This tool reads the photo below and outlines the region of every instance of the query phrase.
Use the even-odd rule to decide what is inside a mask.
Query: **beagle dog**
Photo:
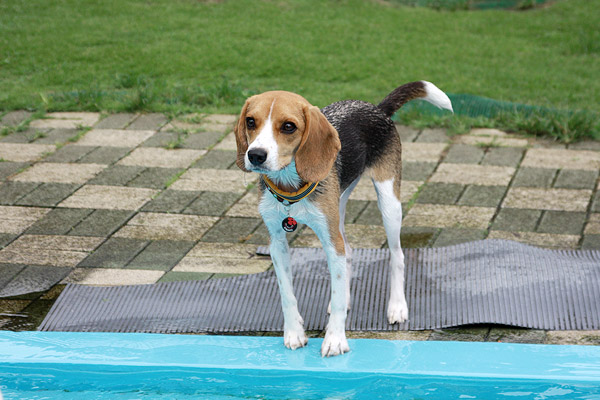
[[[306,346],[307,340],[293,290],[289,251],[285,233],[295,229],[298,222],[308,225],[318,237],[326,254],[331,280],[330,317],[321,349],[322,356],[334,356],[350,351],[345,334],[346,313],[350,308],[351,251],[344,233],[345,210],[350,194],[363,174],[368,176],[374,184],[391,254],[390,263],[391,293],[387,310],[389,324],[404,322],[409,317],[404,291],[404,257],[400,242],[402,208],[400,200],[401,174],[401,147],[400,138],[390,117],[405,103],[413,99],[420,98],[442,108],[452,111],[451,101],[443,92],[430,82],[418,81],[400,86],[393,91],[377,106],[366,102],[354,100],[337,102],[319,110],[300,95],[282,91],[270,91],[248,98],[243,107],[237,124],[234,129],[237,147],[237,166],[244,171],[261,173],[259,210],[270,234],[270,251],[277,277],[284,316],[284,345],[291,349]]]

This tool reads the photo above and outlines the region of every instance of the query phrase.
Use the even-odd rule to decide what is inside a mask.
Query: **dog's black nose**
[[[248,151],[248,158],[251,163],[256,166],[258,166],[262,164],[266,161],[267,157],[267,152],[263,149],[259,148],[255,148]]]

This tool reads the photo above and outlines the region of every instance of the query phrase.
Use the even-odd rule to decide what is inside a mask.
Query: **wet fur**
[[[305,346],[307,341],[293,289],[288,244],[281,226],[282,219],[290,216],[307,225],[316,233],[326,253],[331,277],[331,289],[330,318],[321,350],[323,357],[342,354],[350,350],[345,335],[346,312],[350,308],[351,250],[345,237],[344,218],[346,205],[352,190],[362,175],[370,177],[376,189],[390,251],[390,278],[391,286],[387,312],[388,320],[391,324],[405,321],[409,317],[404,291],[404,257],[400,243],[400,231],[402,220],[402,208],[400,200],[401,165],[401,142],[391,116],[404,103],[415,98],[422,98],[442,108],[452,109],[448,97],[431,83],[422,81],[408,83],[395,89],[377,106],[363,101],[353,100],[337,102],[318,110],[299,95],[287,92],[268,92],[248,99],[242,110],[235,132],[238,153],[236,163],[241,169],[265,174],[283,191],[294,192],[305,182],[319,182],[317,190],[309,196],[290,206],[286,207],[270,194],[261,179],[259,209],[271,237],[270,250],[278,280],[284,318],[284,343],[290,350]],[[264,164],[279,166],[274,169],[252,164],[247,153],[263,145],[270,149]],[[294,122],[298,128],[294,137],[276,130],[286,120]],[[245,126],[246,116],[257,116],[258,126],[254,130]]]

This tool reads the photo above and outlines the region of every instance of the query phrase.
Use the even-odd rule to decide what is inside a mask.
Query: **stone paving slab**
[[[136,118],[127,126],[126,130],[147,130],[156,131],[166,124],[168,120],[167,116],[159,113],[151,113],[149,114],[141,114]]]
[[[106,164],[107,165],[112,164],[116,162],[126,156],[132,149],[125,147],[104,147],[96,147],[91,151],[87,153],[76,161],[82,163]]]
[[[186,239],[179,241],[173,240],[176,238],[170,238],[167,240],[160,240],[152,242],[127,265],[128,268],[147,270],[153,270],[170,271],[190,250],[194,245],[195,241],[190,241]]]
[[[235,163],[236,156],[237,152],[232,150],[217,150],[213,149],[200,159],[191,166],[194,168],[225,169],[227,169]]]
[[[132,131],[112,129],[93,129],[85,134],[75,145],[88,146],[99,146],[122,147],[136,147],[154,134],[153,130],[142,130]]]
[[[182,175],[179,180],[170,187],[175,190],[191,190],[200,191],[229,192],[243,193],[248,190],[248,186],[255,183],[258,179],[254,174],[245,173],[239,170],[196,169],[190,169]]]
[[[213,192],[207,191],[197,195],[196,195],[192,202],[185,207],[183,211],[184,214],[192,214],[212,216],[222,216],[239,200],[242,195],[240,193],[220,192]],[[193,193],[198,193],[195,190]]]
[[[377,201],[377,195],[373,184],[369,178],[362,178],[358,183],[348,199],[353,200]],[[401,202],[408,202],[418,190],[424,182],[404,180],[401,183]]]
[[[236,151],[237,149],[235,138],[235,136],[233,132],[225,136],[223,140],[213,147],[214,150]]]
[[[43,183],[38,186],[32,191],[15,202],[16,205],[53,207],[70,195],[81,186],[79,184],[59,183],[47,182],[49,183]]]
[[[62,285],[70,283],[76,284],[104,286],[127,285],[150,284],[156,283],[165,273],[161,271],[124,269],[98,268],[75,268],[66,278],[61,281]]]
[[[434,204],[455,204],[465,189],[464,185],[449,183],[438,183],[434,181],[431,181],[422,188],[416,201],[417,203]]]
[[[27,129],[16,132],[7,136],[0,136],[0,142],[5,143],[26,144],[35,142],[40,145],[43,139],[44,140],[48,138],[48,133],[56,130],[49,128],[42,129],[38,128],[27,128]],[[52,141],[50,144],[54,144]],[[48,143],[47,141],[44,143]]]
[[[46,310],[66,282],[97,285],[143,284],[175,280],[206,279],[263,271],[271,267],[271,260],[254,255],[257,245],[267,245],[270,239],[257,211],[257,175],[240,172],[235,164],[236,146],[232,130],[237,115],[185,115],[172,120],[162,114],[53,113],[28,125],[24,130],[4,136],[0,142],[0,297],[27,290],[53,290],[54,295],[27,295],[19,306],[29,310]],[[596,141],[565,145],[541,138],[526,138],[491,129],[474,129],[467,135],[449,137],[443,129],[420,129],[398,126],[403,143],[403,179],[401,192],[404,214],[402,237],[403,247],[444,246],[485,238],[501,238],[557,249],[600,249],[600,146]],[[368,179],[361,180],[349,199],[345,231],[351,246],[378,248],[388,245],[373,186]],[[421,333],[420,339],[593,343],[597,335],[561,335],[548,332],[484,327]],[[311,229],[303,225],[288,237],[292,246],[321,246]],[[4,116],[1,124],[26,124],[31,113],[13,111]],[[14,305],[12,300],[0,300],[0,314]],[[2,316],[0,324],[20,325]]]
[[[542,187],[547,188],[551,187],[557,173],[557,169],[553,169],[526,167],[521,167],[517,172],[512,183],[512,187]]]
[[[138,214],[133,218],[124,226],[114,234],[114,237],[124,237],[137,239],[162,240],[197,241],[201,239],[205,232],[217,222],[219,218],[213,217],[190,215],[181,215],[157,213],[142,213]]]
[[[492,165],[512,167],[517,167],[521,160],[523,156],[524,148],[504,147],[490,148],[485,152],[484,157],[481,162],[482,165]]]
[[[119,165],[125,165],[168,168],[186,168],[206,152],[199,150],[177,149],[170,150],[162,148],[145,147],[136,149],[130,154],[119,162]]]
[[[445,157],[444,160],[445,163],[460,163],[464,164],[467,163],[478,164],[485,155],[485,150],[480,147],[460,144],[456,144],[450,148]]]
[[[25,169],[30,164],[23,162],[10,162],[6,160],[0,162],[0,180],[4,180],[10,178],[14,174],[18,173],[21,170]]]
[[[410,210],[403,222],[404,226],[431,227],[464,228],[475,228],[486,229],[495,213],[496,209],[491,207],[474,207],[431,204],[415,204]]]
[[[46,208],[24,207],[0,206],[0,232],[5,233],[20,234],[39,219],[45,215],[51,210]]]
[[[585,231],[586,234],[600,234],[600,213],[594,213],[590,215],[589,220],[586,226]]]
[[[402,157],[403,161],[428,162],[437,163],[440,159],[444,151],[448,146],[444,143],[409,143],[403,143],[403,150]]]
[[[380,225],[370,225],[353,224],[345,226],[345,231],[346,237],[351,247],[358,248],[381,248],[387,241],[384,227]],[[321,247],[321,243],[315,233],[309,229],[305,229],[302,233],[297,236],[293,243],[293,247]]]
[[[437,143],[442,143],[449,142],[449,138],[447,134],[445,129],[437,128],[431,129],[423,129],[415,139],[416,142]]]
[[[61,267],[74,267],[85,258],[94,249],[102,242],[103,238],[89,237],[63,236],[54,235],[24,235],[0,251],[0,263],[15,264],[38,265],[49,265]]]
[[[0,249],[4,247],[14,240],[17,236],[18,235],[6,233],[0,233]],[[2,284],[0,281],[0,286],[2,286]]]
[[[0,186],[0,205],[15,205],[17,201],[33,191],[43,183],[36,182],[20,182],[4,181]]]
[[[40,158],[46,153],[54,151],[57,146],[45,144],[29,144],[7,143],[0,143],[0,159],[7,161],[21,162],[34,161]]]
[[[543,247],[561,249],[576,249],[580,238],[578,235],[553,234],[529,232],[509,232],[497,230],[489,232],[488,239],[503,239],[516,241],[536,246]]]
[[[59,204],[59,207],[82,208],[108,209],[117,210],[136,210],[140,208],[154,195],[158,192],[157,190],[141,188],[135,188],[97,185],[86,185]]]
[[[106,237],[115,232],[129,220],[134,213],[133,211],[127,210],[91,209],[80,209],[85,214],[89,211],[91,211],[86,218],[82,220],[69,231],[67,234],[81,236],[99,236]],[[76,209],[66,209],[69,210],[78,210]],[[54,209],[58,211],[62,209]]]
[[[134,187],[142,187],[154,189],[163,189],[171,182],[178,177],[178,175],[184,171],[184,169],[178,168],[165,168],[157,167],[155,168],[147,168],[138,174],[137,176],[127,183],[127,186]]]
[[[141,252],[151,241],[139,239],[123,238],[111,237],[86,258],[77,265],[83,267],[119,268],[123,268]]]
[[[256,246],[252,245],[225,243],[206,243],[200,242],[172,269],[176,272],[193,272],[212,273],[239,274],[265,272],[271,265],[270,259],[255,256]]]
[[[201,240],[207,242],[223,242],[240,243],[246,240],[263,221],[258,218],[237,218],[223,217],[214,224],[203,236]]]
[[[15,111],[12,111],[5,114],[0,120],[0,126],[17,126],[25,121],[30,118],[33,113],[23,110],[19,110]]]
[[[575,212],[553,211],[545,211],[537,229],[538,232],[547,233],[580,235],[586,219],[586,212]],[[593,219],[593,215],[590,219],[590,224]]]
[[[173,272],[199,272],[206,273],[229,274],[252,274],[266,271],[271,265],[271,260],[243,260],[218,257],[205,256],[200,259],[189,257],[184,258],[178,265],[173,268]]]
[[[258,195],[257,190],[251,190],[238,201],[227,211],[225,215],[232,217],[242,217],[257,218],[261,218],[260,214],[258,210]]]
[[[600,167],[600,159],[597,151],[577,150],[555,149],[544,149],[539,148],[528,150],[522,164],[524,166],[556,169],[554,168],[597,171]]]
[[[54,235],[65,235],[83,220],[90,215],[94,211],[91,209],[68,209],[56,208],[48,212],[44,217],[40,219],[25,232],[25,234]]]
[[[143,207],[141,211],[154,212],[180,213],[194,201],[202,192],[198,191],[187,191],[173,190],[170,188],[162,192]]]
[[[14,278],[0,289],[0,297],[6,297],[23,295],[24,293],[39,292],[43,292],[50,289],[64,278],[70,273],[71,269],[67,267],[53,267],[32,265],[28,265],[23,268]]]
[[[499,185],[502,186],[507,186],[516,170],[512,167],[508,167],[485,165],[457,164],[443,163],[438,166],[436,171],[429,181],[434,182],[440,182],[462,184],[484,185],[491,186]]]
[[[506,192],[506,187],[502,186],[484,186],[472,185],[467,187],[461,196],[457,204],[459,205],[493,207],[495,208],[499,206]]]
[[[38,119],[31,122],[30,126],[34,128],[49,128],[72,129],[76,129],[80,127],[92,127],[100,118],[100,113],[82,112],[55,112],[47,114],[44,119]]]
[[[96,129],[123,129],[129,125],[134,119],[138,117],[136,114],[128,113],[118,113],[109,115],[99,121],[95,126]]]
[[[598,170],[591,171],[563,169],[559,172],[553,187],[559,188],[576,189],[589,189],[593,190],[598,177]]]
[[[437,167],[437,162],[410,162],[403,159],[402,173],[403,181],[424,181],[428,179],[432,174]]]
[[[63,146],[55,152],[48,155],[44,158],[44,162],[59,163],[74,163],[80,160],[88,154],[98,148],[95,146],[86,146],[75,144],[70,143]]]
[[[522,138],[518,138],[508,137],[500,135],[494,135],[488,136],[469,134],[471,135],[462,135],[459,139],[459,143],[481,147],[501,146],[512,147],[525,147],[528,145],[528,141]]]
[[[110,186],[125,186],[141,174],[147,167],[135,166],[112,165],[101,172],[94,178],[88,181],[88,184]]]
[[[34,165],[30,168],[12,178],[13,181],[28,182],[46,182],[69,183],[84,183],[92,178],[106,167],[106,165],[96,164],[90,164],[50,163],[43,162]]]
[[[519,188],[510,188],[502,205],[504,207],[516,208],[549,210],[566,211],[578,211],[582,212],[586,211],[592,194],[592,190],[554,189],[530,188]]]

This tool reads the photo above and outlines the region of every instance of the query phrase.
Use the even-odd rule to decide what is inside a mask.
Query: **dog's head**
[[[243,170],[267,174],[285,169],[294,160],[298,175],[304,182],[315,182],[324,179],[331,169],[341,146],[337,132],[317,107],[313,106],[301,96],[293,93],[281,91],[273,91],[250,97],[246,102],[242,109],[238,122],[234,129],[237,146],[237,166]]]

